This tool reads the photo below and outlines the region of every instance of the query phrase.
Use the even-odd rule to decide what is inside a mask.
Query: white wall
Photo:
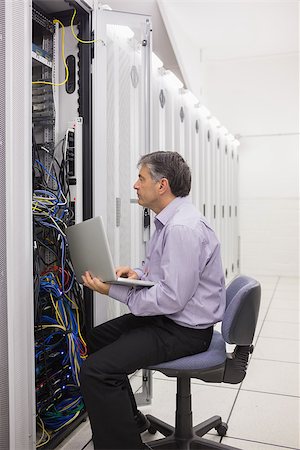
[[[245,273],[293,276],[299,275],[298,255],[299,247],[299,156],[298,77],[298,54],[286,54],[266,57],[207,62],[205,66],[204,100],[209,109],[218,115],[221,122],[226,121],[225,125],[235,134],[240,134],[240,225],[241,247],[241,271]]]

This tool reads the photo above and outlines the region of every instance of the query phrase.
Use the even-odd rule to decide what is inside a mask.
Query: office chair
[[[201,438],[214,427],[220,436],[225,436],[228,428],[227,424],[223,422],[220,416],[214,416],[198,425],[193,427],[192,422],[191,399],[191,378],[196,378],[207,382],[236,384],[242,381],[246,374],[249,355],[253,350],[252,344],[259,311],[261,291],[260,284],[255,280],[246,276],[238,276],[229,285],[226,290],[226,308],[222,324],[222,334],[215,329],[209,349],[205,352],[186,357],[149,367],[149,369],[159,371],[169,377],[177,377],[176,416],[176,423],[175,428],[151,415],[146,416],[150,423],[152,434],[156,429],[166,437],[155,441],[147,442],[147,446],[152,449],[179,449],[183,450],[196,449],[231,449],[235,448]],[[226,353],[226,343],[236,345],[232,353]]]

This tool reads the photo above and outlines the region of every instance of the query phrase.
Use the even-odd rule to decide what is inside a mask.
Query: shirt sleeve
[[[110,286],[109,293],[108,295],[113,298],[123,303],[127,304],[128,299],[128,294],[131,289],[130,287],[121,285],[114,285],[114,284]]]
[[[161,278],[152,288],[134,288],[130,289],[122,286],[113,286],[110,288],[109,295],[118,300],[127,304],[131,312],[135,315],[139,316],[172,314],[181,311],[194,294],[198,286],[201,273],[208,259],[207,246],[204,240],[201,240],[198,233],[186,226],[178,225],[174,225],[166,231],[164,246],[160,263],[161,267]]]
[[[141,278],[143,275],[143,270],[140,268],[134,268],[133,270],[137,273],[138,277],[138,279],[142,279]]]

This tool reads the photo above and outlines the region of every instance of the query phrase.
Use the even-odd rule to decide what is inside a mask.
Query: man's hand
[[[103,283],[100,279],[96,277],[92,277],[90,273],[89,272],[85,272],[85,273],[82,277],[83,283],[84,285],[92,290],[100,293],[106,295],[108,295],[111,284]]]
[[[117,277],[121,277],[133,279],[138,279],[138,276],[136,272],[132,270],[129,266],[121,266],[116,269],[116,273]]]

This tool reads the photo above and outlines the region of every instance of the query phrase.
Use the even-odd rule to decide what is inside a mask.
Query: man
[[[192,204],[188,196],[191,185],[190,169],[182,157],[176,152],[160,151],[143,156],[139,162],[139,176],[134,186],[141,206],[150,208],[155,214],[155,231],[149,243],[145,262],[142,268],[119,267],[116,275],[151,280],[156,283],[153,287],[141,289],[103,283],[86,272],[83,277],[84,285],[128,305],[131,314],[127,314],[94,328],[88,337],[90,355],[83,365],[81,371],[81,386],[92,428],[95,449],[144,449],[136,421],[138,414],[127,375],[145,367],[207,350],[211,340],[214,324],[222,319],[225,308],[225,298],[224,279],[220,254],[220,246],[215,234],[205,219]]]

